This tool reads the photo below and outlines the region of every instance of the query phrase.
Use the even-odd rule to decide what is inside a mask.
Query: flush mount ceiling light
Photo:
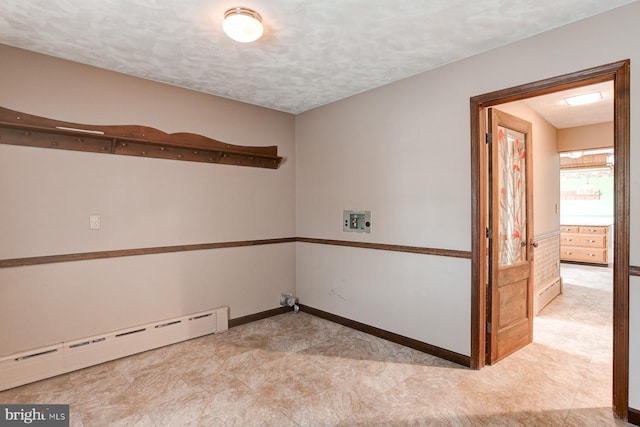
[[[575,106],[588,104],[596,102],[602,99],[602,96],[600,92],[594,92],[565,98],[565,102],[571,106]]]
[[[250,9],[239,7],[227,10],[224,15],[223,30],[233,40],[243,43],[253,42],[261,37],[264,31],[261,16],[256,12]]]
[[[577,159],[582,157],[584,153],[582,152],[584,151],[573,151],[575,152],[571,152],[567,153],[567,157],[571,158],[572,159]]]

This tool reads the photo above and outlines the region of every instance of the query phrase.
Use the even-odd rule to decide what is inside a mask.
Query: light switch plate
[[[90,229],[93,230],[99,230],[101,227],[101,220],[100,215],[90,215],[89,220]]]

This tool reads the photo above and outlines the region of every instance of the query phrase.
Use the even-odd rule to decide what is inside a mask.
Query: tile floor
[[[614,418],[611,408],[611,363],[612,319],[611,268],[563,265],[564,293],[542,311],[535,324],[535,342],[494,366],[475,371],[448,362],[303,313],[289,313],[231,329],[226,333],[199,338],[20,387],[0,393],[0,403],[70,403],[72,426],[403,426],[620,426],[628,424]]]

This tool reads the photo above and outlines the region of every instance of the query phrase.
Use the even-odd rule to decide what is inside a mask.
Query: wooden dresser
[[[561,225],[560,257],[561,261],[569,261],[600,264],[608,264],[609,254],[608,255],[609,243],[609,226],[569,225]]]

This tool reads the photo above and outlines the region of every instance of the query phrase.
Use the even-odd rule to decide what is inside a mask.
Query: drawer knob
[[[594,240],[589,239],[588,242],[593,243],[596,241]]]

